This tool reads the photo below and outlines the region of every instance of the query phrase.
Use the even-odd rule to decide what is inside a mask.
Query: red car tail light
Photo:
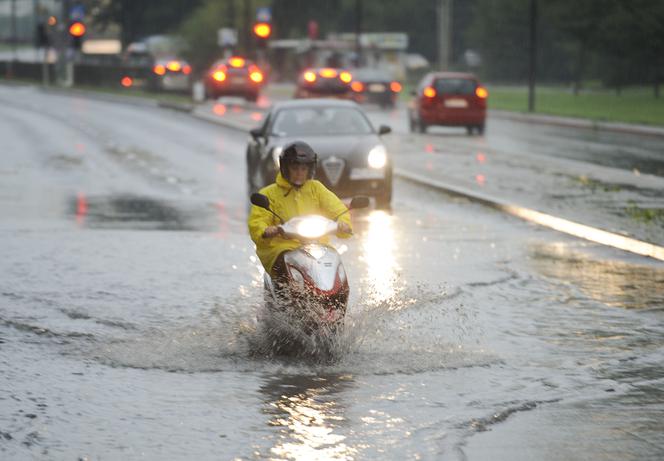
[[[189,75],[191,72],[191,66],[187,65],[185,65],[182,70],[182,71],[185,75]]]
[[[133,84],[133,80],[132,78],[128,76],[124,76],[121,80],[121,85],[124,87],[128,88],[132,86]]]
[[[349,83],[352,81],[352,77],[351,73],[344,71],[342,72],[341,72],[339,77],[341,81],[345,83]]]
[[[249,76],[252,81],[256,83],[261,83],[263,80],[263,75],[260,71],[256,70],[255,70],[251,72]]]
[[[400,92],[402,90],[402,86],[399,82],[393,81],[392,83],[391,81],[390,88],[391,90],[396,93]]]
[[[362,82],[357,81],[353,81],[351,85],[351,89],[356,92],[361,92],[364,90],[364,86]]]
[[[212,77],[215,80],[219,82],[224,82],[222,81],[226,80],[226,73],[222,70],[217,70],[213,72]]]
[[[155,65],[153,68],[153,72],[158,75],[164,75],[166,72],[166,68],[162,65]]]
[[[436,95],[437,94],[435,89],[433,87],[429,86],[425,88],[423,92],[423,95],[428,98],[434,98]]]
[[[310,83],[312,83],[316,81],[316,77],[317,78],[315,73],[311,71],[306,71],[303,76],[304,80]]]
[[[488,96],[488,92],[485,87],[478,86],[475,91],[476,96],[482,99],[486,99]]]

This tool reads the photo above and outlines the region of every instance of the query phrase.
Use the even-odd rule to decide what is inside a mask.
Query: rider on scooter
[[[274,183],[258,191],[269,198],[271,210],[285,221],[299,215],[318,214],[334,220],[339,215],[337,237],[348,238],[352,233],[349,213],[341,214],[348,209],[340,199],[320,182],[314,179],[317,155],[306,142],[297,141],[286,146],[280,156],[280,170]],[[283,253],[299,247],[301,243],[296,240],[282,238],[278,227],[280,223],[277,217],[269,211],[253,204],[248,220],[248,225],[251,237],[256,245],[257,254],[266,271],[273,277],[280,278],[284,273]]]

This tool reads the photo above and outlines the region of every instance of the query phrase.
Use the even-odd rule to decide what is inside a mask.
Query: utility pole
[[[452,40],[452,22],[453,0],[439,0],[437,11],[438,15],[438,66],[440,70],[449,70],[451,62]]]
[[[12,57],[8,64],[7,71],[7,77],[12,78],[14,77],[14,63],[17,59],[17,39],[16,16],[16,0],[11,0],[11,33],[12,53]]]
[[[362,17],[363,11],[362,4],[362,0],[355,0],[355,14],[356,18],[355,25],[355,48],[357,63],[357,67],[361,67],[363,64],[362,49],[361,42],[360,38],[362,33]]]
[[[528,112],[535,112],[535,91],[536,71],[537,49],[537,0],[530,0],[530,10],[529,12],[530,16],[529,21],[530,25],[529,36],[529,62],[528,93]]]

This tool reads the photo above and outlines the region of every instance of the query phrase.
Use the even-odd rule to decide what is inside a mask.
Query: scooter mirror
[[[349,209],[354,209],[365,208],[369,206],[369,198],[365,196],[357,196],[352,199],[350,203]]]
[[[253,193],[250,198],[250,200],[252,204],[268,210],[270,210],[270,205],[268,197],[262,194],[258,193]]]

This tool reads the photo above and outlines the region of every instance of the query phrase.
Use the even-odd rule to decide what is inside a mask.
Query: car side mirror
[[[381,135],[387,134],[392,132],[391,127],[390,127],[386,125],[380,125],[379,127],[378,134]]]
[[[250,130],[250,134],[255,141],[258,141],[263,135],[262,129],[260,128],[254,128]]]

